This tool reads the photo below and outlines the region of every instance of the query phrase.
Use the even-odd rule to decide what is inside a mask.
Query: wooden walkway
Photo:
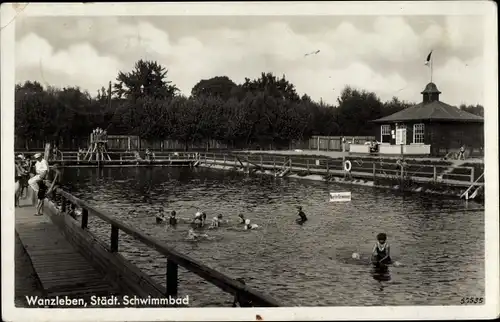
[[[43,290],[44,296],[50,297],[67,295],[73,297],[86,298],[92,295],[102,296],[114,294],[118,295],[122,294],[117,287],[110,282],[99,272],[76,250],[70,245],[58,228],[46,215],[35,216],[36,210],[27,200],[21,200],[21,206],[15,209],[16,230],[23,247],[30,259]]]

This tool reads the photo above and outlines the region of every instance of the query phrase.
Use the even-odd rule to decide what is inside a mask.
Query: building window
[[[391,135],[391,130],[390,125],[382,125],[381,128],[381,133],[383,136],[387,135]]]
[[[423,144],[424,142],[424,124],[420,123],[421,124],[414,124],[413,129],[413,143],[419,143]]]
[[[381,125],[381,133],[380,142],[384,142],[384,135],[386,138],[391,135],[391,129],[390,125]],[[389,141],[387,142],[390,142],[390,138]]]

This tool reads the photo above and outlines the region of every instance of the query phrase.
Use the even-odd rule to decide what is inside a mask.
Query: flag
[[[429,65],[431,59],[432,51],[432,49],[430,53],[429,53],[425,62],[425,65]]]

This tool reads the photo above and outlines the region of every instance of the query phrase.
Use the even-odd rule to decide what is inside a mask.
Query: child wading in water
[[[177,223],[176,212],[174,211],[172,211],[169,219],[169,225],[172,227],[176,227]]]
[[[377,241],[374,247],[372,254],[372,262],[376,267],[384,266],[388,265],[392,263],[392,260],[390,256],[390,247],[388,243],[387,242],[387,235],[384,233],[379,233],[377,236]]]
[[[303,211],[302,206],[297,206],[298,212],[298,216],[300,217],[296,219],[296,224],[297,222],[300,226],[301,225],[307,221],[308,219],[304,212]]]

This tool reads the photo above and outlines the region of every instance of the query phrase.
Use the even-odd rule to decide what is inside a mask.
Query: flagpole
[[[432,84],[433,76],[433,58],[431,55],[430,64],[430,81]]]

